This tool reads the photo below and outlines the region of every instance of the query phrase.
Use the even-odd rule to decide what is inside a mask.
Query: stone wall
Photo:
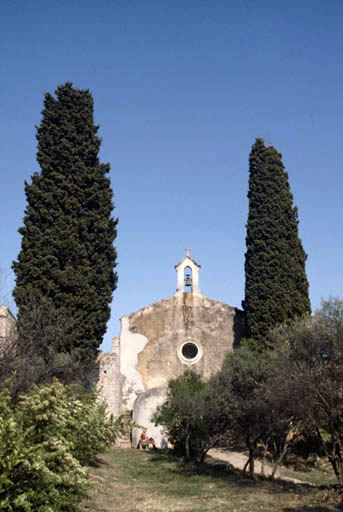
[[[0,306],[0,355],[2,355],[10,350],[15,347],[16,337],[16,322],[15,318],[7,306]]]
[[[183,374],[186,368],[190,368],[206,380],[220,369],[226,353],[234,348],[242,335],[243,313],[235,308],[220,302],[208,298],[198,294],[183,292],[151,305],[121,319],[122,324],[120,337],[121,349],[121,358],[120,367],[122,386],[122,404],[123,410],[132,410],[134,402],[139,395],[147,390],[158,387],[166,386],[169,380]],[[191,358],[183,357],[184,344],[195,347],[196,356]]]
[[[108,412],[114,415],[119,415],[121,411],[121,397],[120,374],[120,342],[119,337],[114,337],[112,341],[112,352],[100,354],[98,359],[99,365],[99,374],[97,386],[100,392],[100,398],[106,401],[108,405]]]

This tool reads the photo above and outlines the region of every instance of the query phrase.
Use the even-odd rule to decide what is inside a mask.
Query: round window
[[[203,351],[201,345],[194,342],[189,338],[179,344],[177,349],[177,353],[180,360],[182,364],[191,365],[196,364],[201,359],[203,355]]]
[[[198,354],[198,347],[193,343],[187,343],[182,346],[182,353],[183,357],[189,360],[196,358],[196,357]]]

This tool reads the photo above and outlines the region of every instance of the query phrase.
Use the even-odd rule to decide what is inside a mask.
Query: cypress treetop
[[[252,148],[249,159],[249,210],[247,226],[245,265],[245,298],[242,303],[246,316],[246,337],[255,339],[262,347],[266,336],[270,329],[280,323],[303,315],[311,311],[305,267],[306,256],[298,232],[298,217],[297,208],[293,206],[293,199],[290,189],[287,173],[284,168],[281,155],[274,147],[265,145],[263,140],[258,138]]]
[[[112,199],[113,194],[108,176],[110,166],[99,162],[100,139],[97,135],[98,127],[94,125],[93,112],[93,100],[89,91],[73,88],[71,82],[57,87],[56,97],[46,93],[41,122],[37,129],[38,152],[37,159],[41,169],[40,173],[33,174],[31,184],[24,182],[27,201],[23,226],[18,230],[22,237],[22,244],[18,259],[13,264],[16,280],[14,295],[18,308],[18,322],[22,312],[38,302],[51,303],[53,307],[64,311],[69,315],[73,326],[66,337],[63,346],[58,347],[59,351],[77,351],[82,359],[93,359],[105,332],[110,313],[109,305],[117,282],[117,275],[114,271],[116,264],[116,252],[113,245],[116,235],[117,220],[112,217],[113,204]]]

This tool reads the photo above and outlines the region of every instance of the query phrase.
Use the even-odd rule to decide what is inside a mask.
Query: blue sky
[[[111,337],[119,333],[119,317],[173,294],[176,288],[175,265],[182,259],[187,245],[192,248],[191,256],[201,265],[200,288],[204,295],[240,307],[244,292],[245,224],[247,220],[248,155],[256,137],[262,137],[282,152],[295,202],[299,206],[300,234],[308,256],[307,267],[313,309],[319,308],[321,297],[343,296],[341,220],[343,216],[342,130],[343,34],[341,25],[343,6],[342,1],[218,0],[82,0],[2,0],[0,30],[1,67],[0,138],[1,199],[0,206],[0,268],[7,279],[1,296],[10,303],[13,278],[11,263],[18,256],[21,240],[17,230],[22,224],[25,206],[24,182],[37,170],[35,128],[40,123],[44,92],[53,93],[57,85],[70,80],[78,88],[91,89],[95,103],[95,117],[102,137],[101,160],[111,164],[111,179],[119,224],[117,241],[119,283],[112,304],[112,315],[102,349],[109,350]]]

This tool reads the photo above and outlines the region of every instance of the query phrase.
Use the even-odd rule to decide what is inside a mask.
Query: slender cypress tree
[[[306,256],[298,232],[298,221],[297,208],[293,206],[293,200],[288,180],[288,175],[283,166],[281,154],[272,146],[265,146],[263,140],[258,138],[252,148],[249,160],[250,167],[249,188],[249,210],[247,226],[245,265],[245,299],[242,303],[246,316],[246,337],[255,339],[261,347],[269,330],[277,324],[302,315],[311,311],[305,267]]]
[[[113,194],[108,176],[109,164],[101,164],[98,157],[101,141],[97,135],[98,127],[94,125],[93,112],[93,100],[89,91],[76,89],[69,82],[56,88],[56,97],[46,93],[41,123],[37,130],[38,149],[36,157],[42,171],[33,175],[31,184],[24,182],[27,201],[23,226],[18,230],[22,237],[22,246],[17,261],[12,263],[16,277],[16,285],[13,293],[18,307],[18,322],[23,313],[38,303],[51,304],[54,310],[67,312],[72,326],[66,336],[62,346],[57,347],[57,351],[77,352],[84,361],[93,359],[102,340],[110,313],[109,305],[117,282],[117,275],[114,271],[116,264],[116,252],[113,246],[117,221],[112,216],[113,205],[112,198]]]

